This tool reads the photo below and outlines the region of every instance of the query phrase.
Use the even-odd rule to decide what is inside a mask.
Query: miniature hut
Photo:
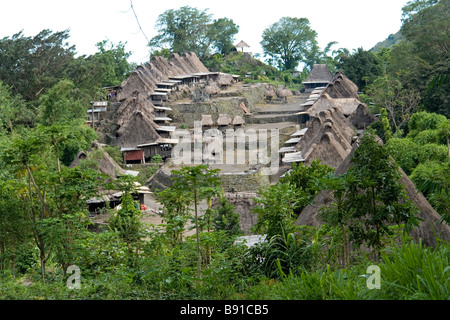
[[[242,41],[239,42],[239,43],[235,45],[236,49],[239,49],[237,50],[241,49],[241,52],[244,52],[244,48],[248,48],[250,47],[246,42]]]
[[[201,122],[202,130],[206,130],[210,129],[214,126],[214,122],[212,118],[212,115],[202,115]]]
[[[267,101],[271,101],[273,98],[277,97],[277,95],[273,87],[269,85],[266,90],[265,89],[264,95]]]
[[[228,129],[231,123],[231,120],[228,114],[219,114],[219,116],[216,122],[218,127],[218,129],[222,131]]]
[[[235,129],[240,128],[245,124],[245,120],[241,117],[243,116],[235,115],[233,119],[231,124],[232,124]]]

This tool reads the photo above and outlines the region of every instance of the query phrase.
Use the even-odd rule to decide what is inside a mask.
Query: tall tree
[[[69,32],[68,30],[57,32],[53,32],[47,29],[42,31],[34,37],[25,37],[22,32],[15,34],[11,38],[7,37],[0,40],[0,75],[0,79],[5,83],[11,87],[14,94],[21,94],[24,99],[29,100],[36,100],[43,92],[51,87],[63,77],[66,69],[72,61],[75,53],[75,47],[68,44]]]
[[[348,194],[350,206],[353,208],[352,217],[361,219],[361,224],[358,226],[354,225],[353,230],[360,230],[352,234],[359,235],[366,245],[374,248],[378,255],[383,245],[382,240],[383,236],[389,234],[389,224],[405,224],[406,228],[405,231],[409,231],[412,225],[417,225],[418,222],[415,216],[417,209],[412,203],[407,196],[403,186],[399,181],[401,174],[396,163],[390,156],[386,148],[376,141],[376,136],[370,131],[366,131],[360,142],[360,146],[355,152],[351,159],[353,165],[347,172],[353,176],[349,184],[349,192]]]
[[[265,55],[273,59],[278,63],[280,68],[284,70],[292,70],[296,68],[300,62],[307,62],[307,57],[309,52],[317,48],[317,33],[310,28],[310,24],[308,18],[298,18],[284,17],[263,31],[261,44]]]
[[[176,10],[172,9],[166,11],[159,16],[157,22],[156,27],[159,34],[150,40],[149,46],[154,49],[169,49],[176,53],[195,52],[200,58],[209,55],[213,46],[218,50],[222,52],[229,50],[235,35],[238,31],[238,26],[230,19],[224,18],[213,21],[211,14],[207,13],[207,9],[203,11],[189,6],[185,6]]]
[[[360,90],[364,89],[366,85],[374,81],[379,76],[383,75],[383,62],[375,53],[358,48],[354,53],[346,57],[341,59],[341,63],[338,68],[351,80],[357,85]]]
[[[219,194],[220,191],[221,181],[218,175],[219,169],[210,169],[208,165],[200,165],[193,167],[184,167],[179,170],[172,170],[172,175],[171,179],[174,182],[172,188],[180,190],[181,192],[190,194],[194,208],[197,243],[197,259],[198,257],[197,266],[198,276],[201,277],[201,262],[200,243],[199,232],[200,234],[198,207],[200,201],[211,197],[212,191],[213,189],[215,194]]]

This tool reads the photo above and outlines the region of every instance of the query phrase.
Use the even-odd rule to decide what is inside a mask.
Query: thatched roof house
[[[117,101],[123,101],[137,90],[147,98],[158,88],[158,84],[162,82],[167,81],[172,77],[181,76],[187,76],[191,74],[198,73],[209,72],[208,70],[194,53],[188,53],[181,55],[175,53],[170,56],[168,60],[162,57],[153,57],[150,62],[144,64],[137,67],[128,78],[123,81],[117,94]]]
[[[323,92],[327,94],[332,98],[352,98],[359,99],[358,91],[358,87],[348,78],[341,72],[338,71],[333,77],[331,82]]]
[[[201,122],[202,127],[210,127],[214,126],[214,122],[212,118],[212,115],[202,115]]]
[[[241,126],[245,124],[245,121],[242,116],[236,115],[233,119],[231,124],[234,126]]]
[[[305,87],[305,92],[312,92],[315,88],[320,87],[325,87],[332,81],[333,77],[326,64],[314,64],[312,69],[307,78],[303,83]]]
[[[446,241],[450,241],[450,228],[445,222],[441,224],[439,221],[440,217],[438,213],[431,206],[422,193],[417,190],[414,184],[400,167],[401,177],[399,182],[405,186],[405,190],[408,196],[414,204],[419,210],[418,217],[423,220],[419,222],[419,226],[412,230],[411,235],[415,241],[422,239],[424,244],[431,246],[436,246],[435,233],[437,237]],[[319,211],[321,207],[329,205],[332,203],[331,191],[325,191],[319,193],[315,198],[312,204],[308,205],[300,214],[295,224],[299,225],[319,226],[322,222],[318,218]],[[356,143],[350,152],[342,163],[335,171],[335,175],[345,174],[352,165],[351,158],[358,146]]]
[[[340,110],[333,105],[326,99],[321,98],[316,104],[323,104],[330,108],[325,108],[313,116],[309,126],[300,142],[296,145],[296,149],[301,152],[308,165],[314,160],[319,159],[324,163],[334,168],[338,167],[346,157],[351,150],[353,137],[356,130],[349,120],[344,116]],[[319,105],[317,109],[321,109]]]
[[[157,131],[158,126],[154,121],[155,118],[153,105],[141,94],[139,92],[135,91],[132,96],[128,97],[121,105],[117,112],[117,117],[116,124],[118,125],[118,129],[116,133],[117,143],[122,149],[136,148],[139,145],[155,142],[162,137],[160,135]]]
[[[269,85],[266,90],[265,89],[264,95],[267,101],[268,99],[269,101],[276,97],[277,97],[277,95],[272,85]]]
[[[231,120],[228,114],[219,114],[219,116],[216,122],[218,126],[229,126],[231,124]]]

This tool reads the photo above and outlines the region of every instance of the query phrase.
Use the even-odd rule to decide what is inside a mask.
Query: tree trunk
[[[198,277],[201,278],[201,257],[200,248],[199,229],[198,219],[197,200],[197,189],[194,189],[194,202],[195,212],[196,228],[197,248],[198,262],[197,260],[198,268]]]

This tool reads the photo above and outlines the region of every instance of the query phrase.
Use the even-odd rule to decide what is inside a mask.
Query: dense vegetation
[[[398,182],[400,166],[422,190],[442,218],[442,223],[449,222],[450,187],[448,45],[448,22],[449,0],[415,0],[405,6],[402,33],[405,39],[391,48],[372,51],[340,49],[329,54],[332,43],[322,52],[313,46],[298,61],[306,64],[304,77],[312,63],[327,63],[332,71],[340,69],[364,91],[362,97],[381,118],[368,132],[352,160],[354,165],[345,175],[333,176],[333,170],[317,161],[308,166],[294,166],[292,172],[276,184],[260,190],[254,212],[259,216],[254,231],[266,235],[266,241],[251,248],[240,242],[239,216],[221,194],[217,171],[201,166],[178,170],[172,187],[156,193],[163,205],[164,226],[151,226],[141,223],[141,213],[132,197],[135,179],[126,177],[113,181],[95,170],[95,157],[74,168],[67,167],[79,150],[88,148],[97,133],[84,125],[88,101],[105,96],[100,87],[117,85],[133,70],[123,43],[99,42],[97,54],[75,58],[75,48],[66,43],[70,33],[45,30],[33,37],[26,37],[21,33],[0,40],[0,224],[0,299],[443,299],[450,299],[449,262],[450,244],[439,241],[434,249],[412,241],[407,232],[417,224],[416,211]],[[214,20],[205,12],[186,7],[182,10],[166,12],[159,20],[161,35],[153,39],[163,54],[186,48],[205,49],[202,59],[209,68],[246,75],[250,71],[254,81],[281,81],[292,84],[301,82],[290,75],[291,62],[266,65],[230,49],[229,44],[237,27],[229,18]],[[110,213],[110,225],[102,232],[92,232],[85,199],[96,196],[100,188],[123,191],[121,209]],[[192,15],[193,19],[209,25],[202,43],[169,38],[176,27],[166,28],[171,16],[179,13]],[[330,190],[334,201],[320,212],[321,227],[301,227],[295,224],[299,213],[322,190]],[[381,287],[377,290],[368,285],[373,264],[381,269]],[[182,230],[188,225],[195,227],[195,236],[183,237]],[[209,205],[205,213],[200,216],[197,205],[203,198]],[[217,28],[229,30],[225,39],[218,38]],[[374,132],[384,140],[385,147],[374,142]],[[214,196],[220,199],[218,207],[211,206]],[[115,149],[108,149],[111,155],[118,157]],[[199,31],[185,29],[191,36]]]

